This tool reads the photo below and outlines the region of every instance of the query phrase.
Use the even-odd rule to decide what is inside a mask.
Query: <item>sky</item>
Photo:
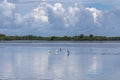
[[[8,35],[30,35],[49,36],[63,36],[67,35],[70,36],[83,34],[87,35],[91,34],[95,35],[108,36],[120,36],[120,0],[65,0],[47,0],[42,1],[38,0],[0,0],[0,33],[2,33]]]

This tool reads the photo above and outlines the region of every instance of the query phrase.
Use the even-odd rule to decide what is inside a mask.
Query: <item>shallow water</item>
[[[111,42],[97,43],[91,43],[89,42],[85,43],[65,42],[44,42],[42,43],[0,43],[0,80],[120,80],[120,43]],[[67,51],[71,52],[69,56],[66,55],[68,54]],[[61,47],[61,51],[60,49]]]

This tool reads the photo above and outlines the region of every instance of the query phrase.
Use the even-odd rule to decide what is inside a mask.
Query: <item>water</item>
[[[41,43],[37,42],[39,43],[0,43],[0,80],[120,80],[120,43],[116,42],[93,43],[87,42],[88,43],[70,42],[45,42]],[[67,54],[67,49],[70,53],[70,55],[68,57]],[[61,51],[60,49],[61,47]]]

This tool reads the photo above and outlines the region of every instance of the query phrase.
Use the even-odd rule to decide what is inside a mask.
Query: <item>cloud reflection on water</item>
[[[115,75],[113,74],[111,79],[109,79],[109,78],[111,74],[110,73],[116,73],[112,70],[115,66],[117,72],[118,68],[119,69],[117,61],[120,60],[119,57],[107,55],[106,56],[99,54],[105,51],[100,48],[93,48],[89,49],[84,47],[86,49],[84,49],[80,47],[70,47],[69,49],[71,53],[70,56],[67,56],[66,54],[68,47],[61,50],[63,51],[57,53],[59,53],[60,54],[55,54],[55,50],[59,48],[57,47],[23,47],[9,47],[2,49],[3,53],[0,54],[0,79],[8,79],[13,78],[16,80],[16,78],[19,79],[27,79],[36,80],[45,79],[64,80],[102,80],[108,79],[111,80],[115,78],[114,76],[118,77],[119,78],[118,74],[120,74],[118,71]],[[86,54],[85,51],[81,51],[87,49],[86,51],[90,53],[96,53],[95,55],[93,54]],[[51,49],[53,53],[49,54],[48,55],[48,50]],[[108,75],[109,72],[110,75]],[[100,73],[105,73],[103,74]],[[106,76],[107,78],[104,77]],[[109,62],[110,61],[112,62]]]

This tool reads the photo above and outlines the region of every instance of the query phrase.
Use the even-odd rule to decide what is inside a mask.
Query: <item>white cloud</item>
[[[17,14],[16,17],[16,23],[22,24],[20,25],[23,26],[27,26],[25,27],[29,26],[29,30],[31,28],[36,28],[37,29],[42,27],[49,23],[48,18],[47,14],[48,16],[46,9],[42,6],[38,6],[38,7],[34,9],[30,12],[24,15]]]
[[[17,24],[21,24],[23,20],[22,16],[19,14],[15,14],[15,23]]]
[[[34,9],[32,13],[32,17],[34,18],[36,22],[39,21],[44,22],[42,23],[48,22],[48,16],[46,14],[45,10],[40,9],[42,8],[37,8],[35,9]]]
[[[70,7],[69,6],[68,11],[64,19],[65,21],[65,23],[67,27],[71,26],[75,26],[75,24],[79,21],[78,16],[76,16],[78,12],[79,14],[79,10],[80,11],[78,7]]]
[[[53,7],[53,9],[54,13],[59,15],[60,13],[60,15],[64,14],[65,10],[62,5],[63,4],[58,3],[55,3]]]
[[[102,33],[102,35],[105,34],[110,36],[113,35],[119,36],[120,32],[119,33],[120,27],[118,26],[120,26],[119,22],[120,24],[120,16],[119,12],[120,14],[120,9],[115,9],[114,7],[114,10],[109,11],[105,11],[104,10],[103,15],[99,21],[101,25],[100,26],[100,30],[98,31]]]
[[[98,23],[99,16],[100,18],[102,15],[102,11],[98,10],[95,8],[85,8],[88,10],[92,13],[94,20],[95,23]]]
[[[7,0],[4,0],[0,5],[1,14],[5,17],[11,17],[11,16],[13,13],[15,9],[15,5],[11,3],[8,3]]]
[[[0,4],[0,29],[4,28],[3,27],[9,30],[19,28],[19,31],[21,31],[24,33],[33,33],[40,34],[51,35],[49,34],[56,35],[75,35],[82,33],[88,34],[105,35],[112,35],[112,34],[116,35],[119,33],[120,27],[119,29],[120,23],[119,25],[120,18],[120,14],[119,16],[120,9],[118,8],[115,9],[110,11],[105,11],[99,10],[93,7],[94,8],[85,7],[81,5],[77,5],[66,7],[68,8],[63,7],[63,4],[59,3],[51,4],[44,2],[40,3],[40,5],[32,10],[26,14],[19,13],[17,12],[15,4],[5,1],[1,3]],[[106,31],[109,31],[107,34]],[[18,34],[16,33],[12,32],[15,34]],[[26,32],[23,32],[24,31]]]
[[[14,21],[14,17],[15,5],[11,3],[8,3],[7,0],[5,0],[1,3],[0,4],[0,26],[4,28],[5,27],[10,27],[8,26],[13,25]]]

